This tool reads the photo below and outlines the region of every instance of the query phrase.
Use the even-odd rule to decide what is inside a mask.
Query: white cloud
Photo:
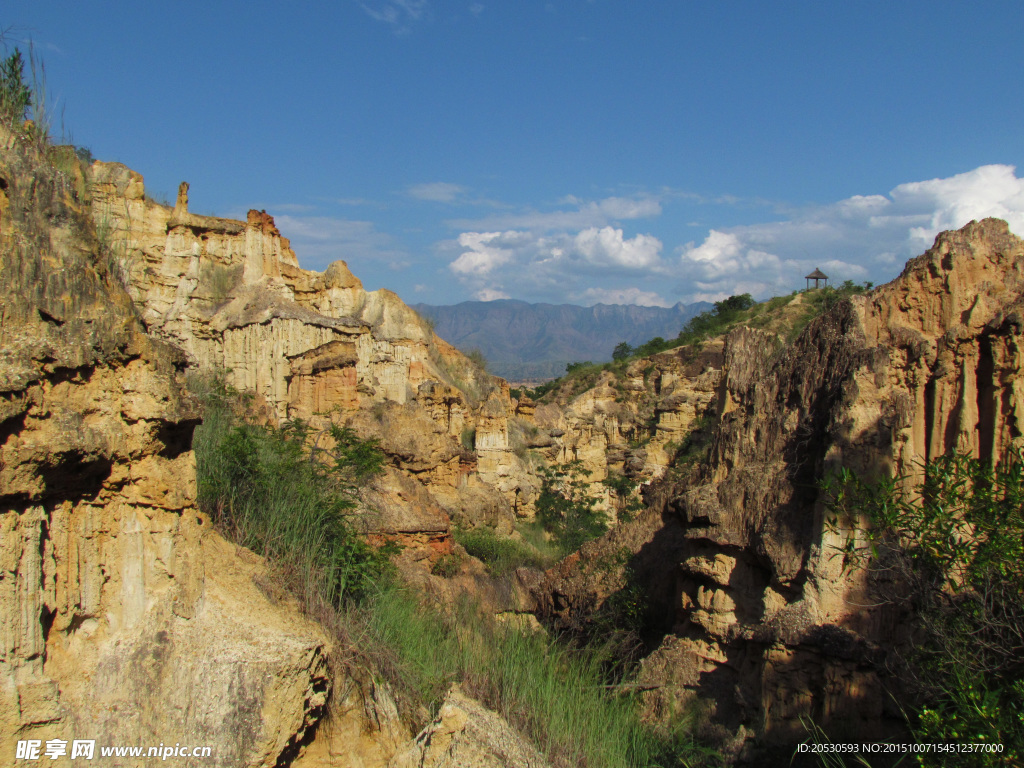
[[[580,292],[588,288],[607,290],[612,300],[629,301],[630,291],[621,287],[623,274],[641,275],[644,279],[663,269],[662,241],[648,233],[627,234],[618,222],[658,216],[662,210],[659,199],[648,196],[614,196],[588,201],[570,195],[559,202],[561,210],[492,215],[481,219],[448,222],[463,229],[456,239],[441,246],[438,250],[448,254],[449,268],[464,286],[478,296],[519,295],[562,301],[574,293],[593,304],[607,294],[588,295]],[[662,305],[666,302],[656,292],[634,288],[639,302]]]
[[[1006,219],[1012,231],[1024,234],[1024,179],[1016,178],[1015,167],[1006,165],[989,165],[949,178],[909,183],[898,186],[891,193],[894,208],[921,212],[923,216],[931,208],[928,223],[910,229],[910,240],[929,247],[938,231],[960,228],[969,221],[989,217]]]
[[[415,185],[411,185],[406,189],[409,195],[420,200],[449,203],[454,201],[466,192],[465,188],[456,184],[444,182],[433,182]]]
[[[524,229],[537,232],[568,231],[577,231],[590,227],[603,227],[618,221],[658,217],[662,211],[661,203],[657,198],[649,197],[632,198],[612,197],[586,202],[569,195],[561,203],[573,206],[573,209],[542,212],[533,210],[518,213],[494,215],[478,219],[460,219],[447,222],[452,228],[465,230]]]
[[[1013,232],[1024,233],[1024,180],[1017,177],[1013,165],[989,165],[947,178],[901,184],[886,195],[857,195],[829,205],[810,207],[797,212],[787,220],[710,231],[701,244],[689,244],[679,249],[679,265],[694,287],[684,300],[709,300],[747,291],[759,297],[803,286],[803,275],[820,266],[833,280],[887,281],[905,260],[929,248],[938,232],[962,227],[971,220],[993,216],[1007,220]]]
[[[602,288],[589,288],[581,293],[569,295],[571,299],[588,306],[596,303],[613,304],[632,304],[644,306],[656,306],[667,307],[672,305],[655,292],[645,291],[635,287],[606,289]]]
[[[482,276],[513,260],[515,256],[514,246],[519,233],[502,233],[498,232],[482,233],[471,232],[461,234],[458,239],[458,243],[461,247],[470,249],[465,251],[449,265],[455,273],[466,276]]]
[[[659,216],[662,212],[661,204],[658,200],[651,198],[642,198],[638,199],[632,198],[610,197],[587,205],[588,208],[595,209],[614,219],[633,219]]]
[[[573,240],[574,249],[591,263],[616,265],[631,268],[641,268],[654,266],[659,261],[662,245],[661,241],[652,236],[640,234],[631,239],[624,239],[623,230],[607,226],[599,229],[592,227],[579,232]]]
[[[531,210],[448,223],[461,225],[450,238],[434,246],[450,280],[461,285],[467,294],[490,299],[512,296],[538,301],[618,302],[665,305],[677,301],[718,300],[732,294],[749,292],[759,299],[804,287],[804,276],[818,266],[837,282],[845,280],[884,282],[895,277],[904,262],[929,247],[936,233],[990,215],[1007,219],[1013,231],[1024,235],[1024,184],[1011,165],[992,165],[945,178],[901,184],[886,194],[862,194],[829,204],[786,210],[773,208],[781,220],[742,226],[705,229],[706,235],[687,245],[663,244],[664,235],[647,228],[643,219],[657,217],[675,197],[663,189],[659,195],[612,196],[591,201],[569,196],[547,210]],[[332,259],[347,259],[359,276],[395,269],[417,262],[394,237],[378,230],[372,222],[335,217],[306,215],[299,206],[287,206],[288,213],[277,218],[282,233],[290,238],[304,268],[323,269]],[[421,199],[478,206],[465,188],[444,181],[408,187],[408,193]],[[432,283],[425,272],[407,277],[410,285]],[[699,205],[729,205],[698,200]],[[398,282],[385,274],[383,284]]]

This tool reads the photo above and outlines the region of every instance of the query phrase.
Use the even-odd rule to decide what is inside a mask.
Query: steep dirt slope
[[[543,611],[566,624],[577,624],[621,582],[586,565],[624,547],[633,554],[628,566],[652,602],[666,636],[645,662],[641,680],[653,687],[647,696],[652,712],[671,712],[695,694],[708,703],[722,736],[732,732],[736,750],[790,743],[803,738],[802,716],[861,738],[891,737],[899,730],[900,714],[887,692],[899,686],[885,674],[886,650],[905,642],[903,616],[878,598],[875,573],[844,569],[840,548],[849,532],[826,527],[818,483],[843,465],[870,477],[913,469],[922,461],[954,449],[989,459],[1021,436],[1024,413],[1020,380],[1024,245],[1002,221],[989,219],[939,236],[930,251],[909,262],[899,279],[864,296],[843,301],[811,323],[792,345],[777,350],[772,337],[759,330],[737,329],[726,340],[709,460],[687,476],[650,494],[654,505],[638,522],[622,527],[550,573],[540,593]]]

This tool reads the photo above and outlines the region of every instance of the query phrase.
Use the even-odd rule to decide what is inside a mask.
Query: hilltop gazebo
[[[819,286],[819,281],[824,280],[826,288],[827,286],[828,277],[822,272],[817,267],[814,271],[805,277],[807,281],[807,289],[810,289],[810,281],[814,279],[816,290]]]

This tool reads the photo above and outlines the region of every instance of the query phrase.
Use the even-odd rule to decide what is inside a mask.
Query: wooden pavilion
[[[819,288],[819,281],[823,280],[826,288],[828,284],[828,276],[816,268],[814,271],[805,277],[807,284],[807,289],[810,289],[810,281],[814,279],[814,288]]]

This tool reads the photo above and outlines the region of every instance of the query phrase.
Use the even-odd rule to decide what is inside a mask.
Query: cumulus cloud
[[[458,239],[458,244],[466,250],[449,265],[452,271],[459,275],[480,277],[513,260],[518,242],[522,239],[521,233],[511,232],[506,233],[496,232],[482,233],[471,232],[461,234]]]
[[[906,216],[923,215],[930,210],[928,223],[910,228],[910,241],[928,246],[938,232],[961,227],[969,221],[989,217],[1004,218],[1015,233],[1024,233],[1024,180],[1016,177],[1014,165],[989,165],[949,178],[902,184],[891,192],[894,214]]]
[[[628,273],[647,272],[660,267],[662,243],[657,238],[642,234],[629,238],[624,235],[623,229],[609,227],[589,228],[578,233],[555,233],[543,235],[528,231],[512,230],[501,232],[463,232],[458,237],[456,243],[459,253],[449,264],[449,268],[464,284],[478,295],[509,285],[536,288],[543,287],[564,297],[580,281],[593,281]]]
[[[710,230],[703,241],[678,248],[679,266],[692,282],[686,300],[715,300],[734,293],[748,292],[760,297],[802,286],[802,276],[820,266],[832,279],[881,282],[892,278],[903,261],[926,250],[940,231],[962,227],[971,220],[992,216],[1007,220],[1013,232],[1024,233],[1024,180],[1017,177],[1013,165],[989,165],[947,178],[901,184],[885,195],[858,195],[828,205],[805,208],[784,221]]]
[[[448,223],[466,230],[441,250],[451,254],[448,266],[464,286],[477,296],[538,295],[561,301],[583,282],[593,285],[604,280],[619,280],[623,274],[656,271],[661,268],[663,243],[656,237],[643,233],[628,235],[617,222],[657,216],[662,212],[659,200],[649,197],[611,197],[590,201],[568,196],[559,202],[563,209],[549,212],[529,211]],[[649,292],[640,297],[652,303],[664,303],[659,295]],[[593,303],[602,299],[583,293],[582,298]]]
[[[652,267],[659,261],[662,246],[661,241],[652,236],[640,234],[631,239],[624,238],[623,230],[606,226],[601,228],[591,227],[579,232],[573,240],[574,249],[591,263],[615,265],[632,268]]]

